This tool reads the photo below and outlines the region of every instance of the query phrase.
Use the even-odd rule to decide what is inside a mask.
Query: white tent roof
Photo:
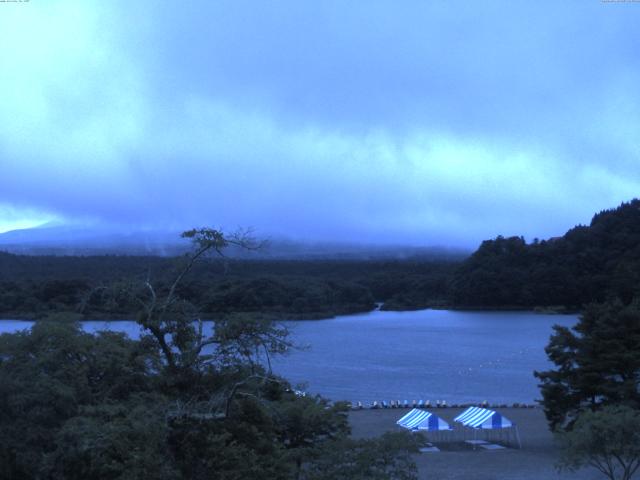
[[[410,430],[425,430],[429,431],[448,430],[452,430],[448,423],[433,413],[423,410],[413,409],[396,422],[399,425]]]
[[[480,407],[469,407],[453,420],[467,426],[472,428],[491,429],[508,428],[514,426],[513,422],[503,416],[498,412]]]

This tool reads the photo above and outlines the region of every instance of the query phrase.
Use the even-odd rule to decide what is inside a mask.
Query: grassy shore
[[[502,408],[498,411],[517,424],[522,442],[522,449],[513,448],[491,451],[480,449],[475,450],[461,442],[434,441],[435,446],[441,446],[441,452],[423,453],[416,456],[420,479],[441,480],[539,480],[570,479],[593,480],[602,479],[602,475],[595,470],[587,469],[576,472],[558,472],[555,468],[557,457],[557,449],[541,409]],[[402,409],[352,411],[349,417],[352,428],[352,435],[357,438],[364,438],[377,436],[387,431],[395,431],[399,430],[395,423],[408,410]],[[461,409],[447,408],[431,410],[453,425],[453,418],[460,413]]]

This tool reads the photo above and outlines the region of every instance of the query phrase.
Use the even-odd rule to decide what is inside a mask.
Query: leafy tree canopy
[[[596,412],[584,412],[575,423],[573,429],[560,435],[562,450],[559,466],[564,469],[575,470],[585,466],[593,466],[611,480],[630,480],[640,466],[640,411],[623,406],[608,406]]]
[[[581,412],[596,409],[603,405],[618,404],[640,409],[640,393],[638,389],[640,374],[640,305],[636,302],[626,306],[618,301],[602,304],[589,305],[573,329],[556,326],[546,349],[547,355],[557,368],[542,372],[535,372],[536,377],[542,381],[540,386],[546,415],[552,429],[569,428]]]
[[[136,300],[140,310],[138,321],[144,332],[140,340],[132,340],[121,334],[104,332],[93,335],[84,332],[74,321],[38,322],[29,330],[0,336],[0,479],[77,479],[94,478],[121,480],[142,478],[179,480],[314,479],[327,470],[324,465],[341,463],[359,478],[415,478],[415,468],[408,453],[414,448],[409,433],[390,442],[385,439],[359,442],[350,440],[345,404],[333,404],[319,397],[300,397],[293,392],[287,381],[271,373],[270,356],[285,353],[290,346],[287,329],[269,320],[245,316],[223,317],[214,322],[213,331],[204,331],[198,309],[180,287],[196,262],[208,252],[220,253],[227,245],[248,241],[243,237],[226,237],[220,232],[203,228],[184,234],[194,240],[194,252],[184,260],[169,288],[158,288],[150,277],[122,293]]]
[[[490,307],[514,306],[518,307],[559,306],[571,309],[580,309],[586,304],[605,301],[611,298],[618,298],[628,304],[640,289],[640,200],[635,199],[614,209],[602,211],[594,216],[589,226],[578,226],[570,230],[562,237],[528,243],[521,237],[501,237],[485,241],[458,269],[451,284],[450,298],[455,305]]]

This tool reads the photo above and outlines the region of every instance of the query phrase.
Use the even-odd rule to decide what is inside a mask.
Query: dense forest
[[[602,211],[594,216],[589,226],[577,226],[569,231],[562,237],[528,243],[521,237],[499,238],[483,242],[476,252],[457,269],[449,292],[452,304],[460,306],[495,307],[510,306],[528,308],[539,306],[556,306],[568,309],[579,310],[586,304],[617,298],[628,304],[640,290],[640,200],[635,199],[614,209]]]
[[[163,292],[146,281],[137,321],[143,333],[138,341],[114,332],[86,333],[77,322],[38,321],[31,329],[0,335],[0,479],[102,479],[123,480],[144,479],[207,480],[270,479],[278,480],[393,479],[416,480],[416,467],[411,456],[424,441],[420,434],[389,433],[377,438],[358,440],[349,437],[348,404],[299,394],[286,380],[272,373],[270,357],[286,353],[292,346],[285,326],[243,314],[216,320],[212,333],[204,333],[201,322],[194,322],[191,299],[178,293],[177,289],[206,251],[223,248],[227,240],[217,231],[206,229],[193,234],[197,248],[175,272],[171,287]]]
[[[409,309],[445,305],[447,301],[447,290],[458,262],[450,259],[420,259],[396,261],[298,260],[243,260],[227,258],[207,258],[195,267],[190,277],[180,285],[179,294],[192,300],[206,316],[234,312],[259,312],[286,318],[327,318],[335,315],[373,310],[376,302],[384,302],[384,309]],[[62,312],[73,313],[83,318],[131,318],[139,309],[134,293],[136,286],[148,279],[161,291],[168,288],[171,280],[183,261],[183,257],[173,258],[129,256],[98,256],[78,257],[28,256],[0,253],[0,315],[6,318],[44,318]]]
[[[372,310],[377,302],[383,303],[382,309],[402,310],[432,307],[467,308],[546,308],[575,311],[587,304],[617,298],[628,304],[640,289],[640,200],[634,200],[596,214],[589,226],[576,226],[561,237],[527,243],[523,237],[500,237],[486,241],[469,257],[415,258],[400,260],[283,260],[207,258],[195,267],[190,277],[181,284],[178,293],[189,298],[205,316],[236,312],[253,312],[285,318],[311,319]],[[109,255],[80,257],[64,256],[26,256],[0,252],[0,316],[7,318],[48,318],[64,312],[82,318],[132,318],[139,309],[134,290],[147,279],[162,292],[169,288],[171,278],[184,261],[184,257],[122,256]]]

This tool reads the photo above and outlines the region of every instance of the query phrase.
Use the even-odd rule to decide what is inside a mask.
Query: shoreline
[[[515,312],[519,313],[528,312],[544,315],[578,315],[582,311],[564,306],[545,306],[523,307],[510,305],[486,307],[478,306],[450,306],[444,305],[418,306],[414,308],[407,306],[402,309],[386,309],[384,302],[376,302],[376,307],[364,310],[357,309],[343,312],[309,312],[305,313],[285,312],[263,312],[247,311],[206,313],[201,317],[212,317],[230,315],[261,315],[272,317],[274,321],[306,321],[329,320],[339,317],[372,313],[377,311],[388,312],[418,312],[428,310],[470,312],[497,312],[502,313]],[[5,313],[0,313],[0,321],[10,320],[25,321],[32,321],[45,320],[49,317],[62,316],[67,315],[81,317],[77,321],[132,321],[138,313],[116,313],[112,314],[98,313],[88,315],[70,311],[56,311],[43,314],[32,314],[23,312]]]
[[[465,409],[471,407],[480,407],[493,410],[500,409],[543,409],[536,399],[529,402],[492,403],[490,402],[455,402],[450,404],[445,402],[443,404],[439,402],[433,403],[426,403],[422,405],[410,402],[407,404],[397,401],[386,402],[387,406],[382,405],[381,402],[375,401],[373,403],[342,401],[331,401],[334,403],[346,402],[350,407],[350,411],[374,411],[397,410],[398,412],[409,411],[412,409],[427,410],[433,412]]]

